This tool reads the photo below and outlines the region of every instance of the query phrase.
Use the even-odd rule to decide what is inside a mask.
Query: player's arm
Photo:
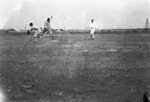
[[[96,29],[98,29],[98,25],[96,23]]]
[[[95,25],[95,29],[99,28],[98,27],[96,23]]]
[[[32,28],[28,31],[30,31],[30,33],[35,29],[33,28]]]
[[[39,30],[36,28],[31,28],[31,29],[27,31],[27,34],[29,34],[34,30]]]
[[[27,34],[30,34],[31,32],[32,30],[33,32],[33,28],[32,28],[28,30],[27,29]]]
[[[95,22],[94,25],[95,31],[97,28],[97,24]]]
[[[38,28],[34,27],[35,28],[31,28],[31,31],[38,30]]]

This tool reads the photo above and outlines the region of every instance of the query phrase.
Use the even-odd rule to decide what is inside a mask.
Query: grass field
[[[0,32],[0,84],[2,91],[6,98],[6,102],[142,102],[142,99],[144,91],[150,92],[150,48],[150,35],[148,34],[96,34],[96,40],[90,40],[88,34],[79,34],[71,35],[67,32],[60,32],[55,34],[55,40],[51,40],[50,36],[45,36],[44,39],[39,39],[35,42],[32,35],[18,34],[11,34]]]

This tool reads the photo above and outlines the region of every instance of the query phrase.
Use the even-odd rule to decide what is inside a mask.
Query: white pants
[[[94,36],[95,29],[90,29],[90,34],[91,38],[95,38],[95,34]]]
[[[43,33],[47,33],[52,35],[52,31],[51,28],[45,27],[44,26],[44,30]]]
[[[38,35],[40,34],[40,31],[39,30],[35,30],[34,32],[34,36],[35,38],[39,36]]]

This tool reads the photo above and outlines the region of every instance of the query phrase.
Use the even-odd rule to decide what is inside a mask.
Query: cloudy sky
[[[28,28],[28,24],[31,22],[38,26],[43,26],[44,21],[48,18],[48,17],[53,16],[52,25],[53,28],[87,28],[91,19],[95,19],[95,21],[100,29],[119,28],[140,28],[145,26],[145,22],[148,17],[150,20],[150,0],[0,0],[0,28],[10,28],[12,27],[16,29],[21,29]]]

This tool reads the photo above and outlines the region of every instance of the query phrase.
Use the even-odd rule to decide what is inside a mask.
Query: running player
[[[97,28],[97,25],[94,21],[94,19],[91,19],[91,21],[89,25],[90,33],[91,40],[92,38],[94,40],[95,37],[94,33]]]
[[[44,22],[44,26],[43,35],[45,33],[49,33],[52,39],[54,39],[54,36],[53,38],[51,27],[50,22],[53,17],[51,15],[51,18],[46,18],[48,19]]]

